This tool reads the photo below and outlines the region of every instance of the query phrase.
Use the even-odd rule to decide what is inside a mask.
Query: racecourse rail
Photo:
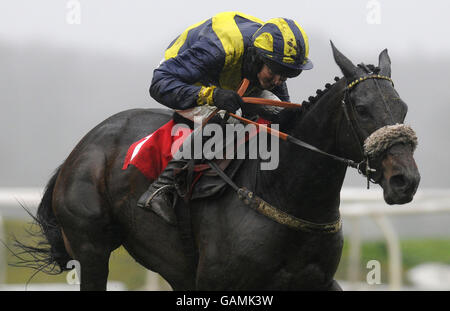
[[[343,220],[349,224],[351,230],[348,236],[349,248],[348,281],[355,284],[359,278],[360,271],[361,245],[361,217],[369,217],[375,223],[383,235],[387,245],[389,261],[389,290],[398,290],[402,289],[402,257],[399,238],[397,233],[388,216],[421,214],[450,213],[450,189],[429,189],[419,190],[412,202],[404,205],[390,206],[384,203],[382,189],[343,188],[341,195],[341,205],[340,209]],[[22,209],[22,204],[34,212],[41,198],[43,192],[43,188],[0,188],[0,240],[4,240],[4,233],[2,212],[6,209]],[[5,247],[0,247],[0,284],[4,284],[4,280],[6,265]],[[149,270],[146,289],[159,290],[157,279],[158,275]]]

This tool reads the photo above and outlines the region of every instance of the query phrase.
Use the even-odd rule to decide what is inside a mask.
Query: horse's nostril
[[[403,175],[395,175],[390,178],[390,183],[391,187],[396,188],[402,188],[406,187],[408,183],[406,177]]]

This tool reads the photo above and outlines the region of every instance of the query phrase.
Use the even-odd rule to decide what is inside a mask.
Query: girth
[[[279,209],[268,203],[244,187],[238,187],[221,169],[215,162],[208,162],[209,166],[229,185],[235,190],[238,196],[243,202],[246,205],[263,215],[278,223],[286,226],[292,229],[300,231],[326,234],[327,233],[335,233],[341,230],[342,224],[340,215],[336,221],[329,223],[316,223],[301,219],[291,215]]]

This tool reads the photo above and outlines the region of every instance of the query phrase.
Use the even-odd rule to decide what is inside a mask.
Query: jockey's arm
[[[205,80],[205,77],[210,77],[214,71],[220,71],[223,66],[225,58],[224,54],[218,48],[211,45],[205,48],[205,42],[195,45],[174,57],[164,61],[159,67],[155,69],[150,89],[150,94],[155,100],[172,109],[183,110],[194,107],[200,104],[213,104],[212,100],[213,94],[214,86],[203,86],[195,85],[200,81]]]

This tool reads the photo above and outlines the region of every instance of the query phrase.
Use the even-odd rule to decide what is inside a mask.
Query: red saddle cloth
[[[129,165],[132,165],[139,169],[148,179],[155,180],[164,170],[168,163],[172,160],[173,156],[181,146],[183,142],[190,134],[192,130],[186,127],[181,126],[174,129],[175,121],[171,120],[154,132],[134,143],[129,148],[122,169],[127,169]],[[265,124],[269,124],[271,123],[261,118],[259,118],[256,123]]]
[[[154,132],[134,143],[129,147],[122,170],[127,169],[130,164],[135,166],[137,168],[148,178],[152,180],[156,179],[163,171],[169,162],[172,160],[173,156],[180,147],[186,137],[188,137],[192,130],[185,127],[180,127],[172,136],[172,132],[175,122],[171,120]]]

